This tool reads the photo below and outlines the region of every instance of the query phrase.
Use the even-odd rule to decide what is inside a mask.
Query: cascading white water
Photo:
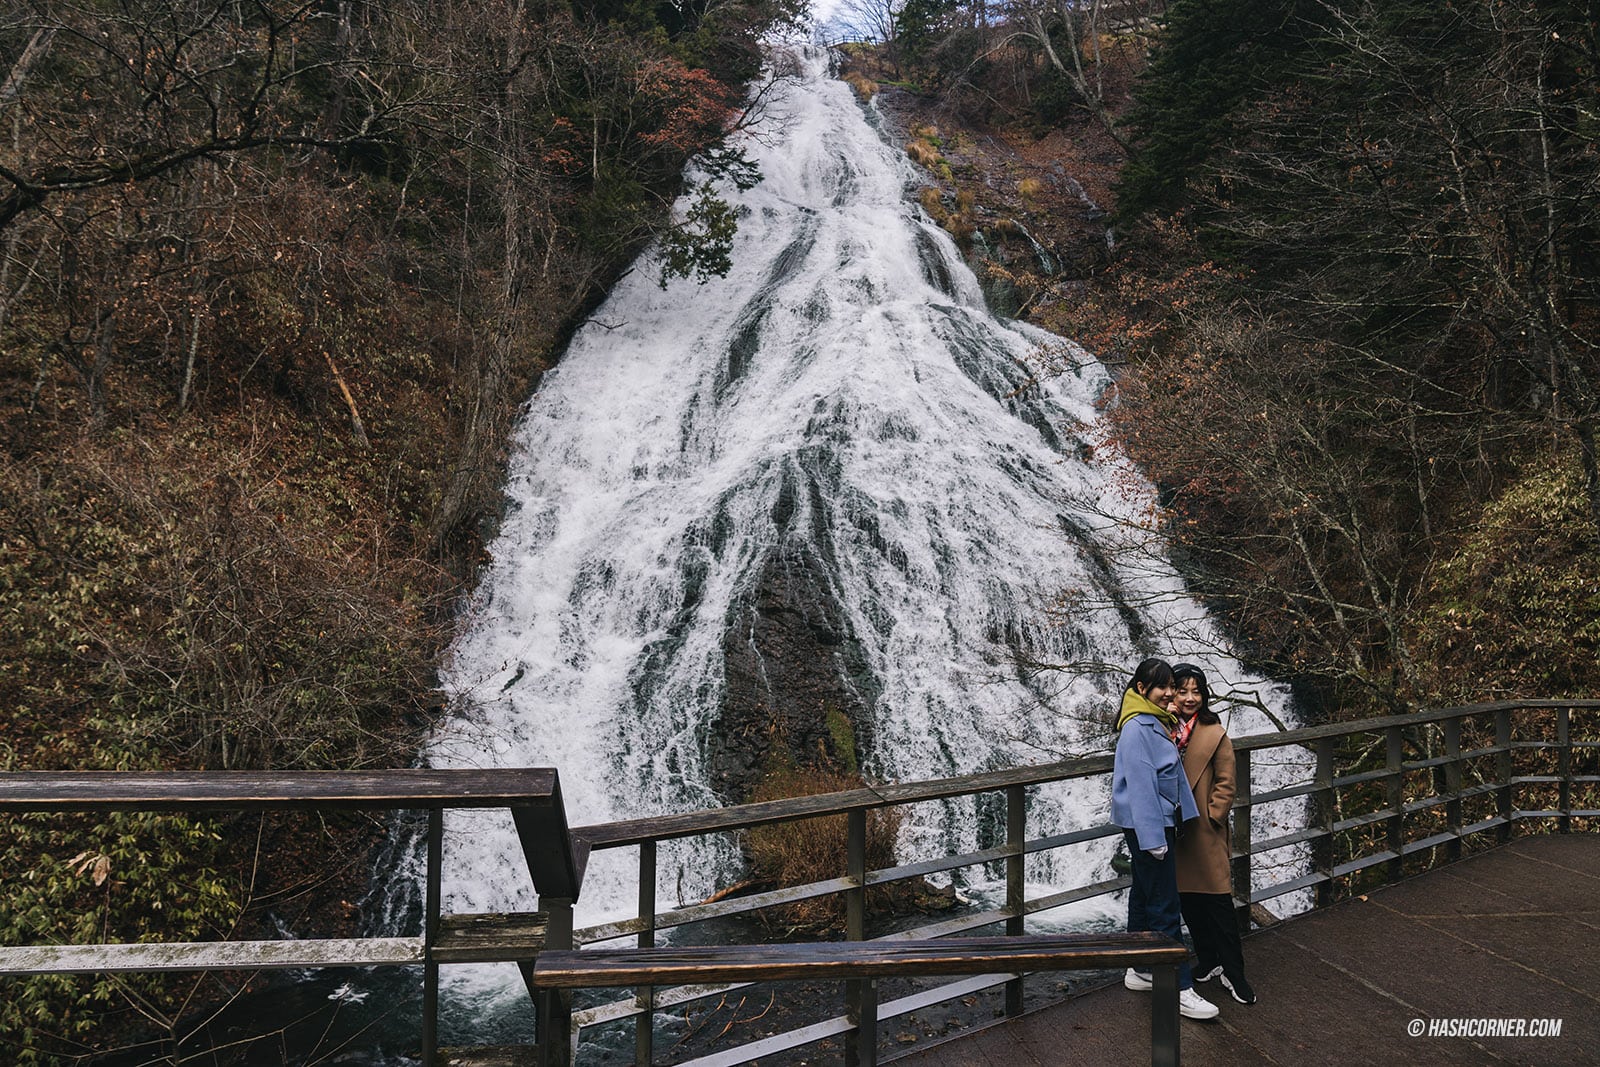
[[[1120,458],[1091,446],[1106,370],[1079,351],[1075,374],[1035,382],[1038,348],[1066,343],[1037,329],[994,319],[951,239],[908,199],[918,175],[816,52],[803,53],[750,151],[765,179],[749,192],[723,191],[741,210],[731,275],[701,287],[681,280],[660,289],[650,256],[613,291],[527,406],[508,482],[509,511],[446,678],[461,710],[438,730],[425,755],[433,766],[557,766],[574,824],[718,806],[706,775],[705,744],[722,696],[724,632],[781,536],[808,535],[870,672],[874,745],[864,769],[885,780],[916,780],[1106,750],[1119,677],[1060,674],[1033,680],[1015,667],[1018,650],[1040,661],[1132,664],[1148,652],[1194,659],[1237,687],[1245,678],[1167,563],[1130,552],[1152,493]],[[445,894],[452,910],[515,910],[535,903],[509,820],[452,815],[447,824]],[[632,854],[593,856],[580,903],[579,924],[634,912]],[[912,813],[900,846],[907,856],[975,847],[977,812],[943,804]],[[659,896],[664,903],[706,896],[735,857],[702,848],[663,852]],[[1032,804],[1031,826],[1089,825],[1105,818],[1105,787],[1046,789]],[[1029,880],[1053,882],[1064,864],[1105,863],[1102,854],[1036,857]],[[1106,605],[1065,619],[1044,609],[1065,589]],[[1234,713],[1235,734],[1265,728],[1260,714]]]

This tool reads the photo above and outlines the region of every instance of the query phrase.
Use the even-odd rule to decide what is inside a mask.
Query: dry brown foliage
[[[870,100],[879,90],[878,83],[857,71],[851,70],[843,73],[842,78],[855,92],[862,101]]]
[[[906,150],[908,156],[919,165],[928,168],[936,167],[940,160],[940,152],[929,142],[922,139],[918,139],[908,142]]]
[[[848,870],[848,823],[845,814],[753,827],[746,838],[752,868],[760,880],[779,887],[796,886],[844,876]],[[862,787],[862,780],[832,769],[786,766],[769,773],[748,799],[753,802],[845,791]],[[845,920],[846,902],[842,893],[767,910],[769,918],[787,926],[806,928],[835,928]],[[867,812],[866,864],[869,870],[893,866],[900,819],[897,809],[881,808]],[[869,904],[882,904],[888,890],[869,892]]]

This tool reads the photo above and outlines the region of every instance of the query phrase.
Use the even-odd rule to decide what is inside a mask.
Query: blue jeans
[[[1166,829],[1167,853],[1159,861],[1140,848],[1133,830],[1124,830],[1132,862],[1132,883],[1128,899],[1128,932],[1151,931],[1167,935],[1182,943],[1180,899],[1176,880],[1175,835],[1172,827]],[[1192,988],[1193,980],[1189,963],[1185,960],[1179,967],[1178,986],[1180,990]]]

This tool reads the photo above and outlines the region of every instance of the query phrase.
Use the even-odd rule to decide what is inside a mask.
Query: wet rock
[[[797,538],[787,540],[770,556],[747,603],[735,612],[724,638],[726,682],[720,725],[714,734],[710,758],[713,786],[732,803],[746,798],[766,769],[778,764],[824,766],[849,774],[857,772],[860,756],[871,744],[868,694],[862,691],[866,673],[861,653],[814,548]]]

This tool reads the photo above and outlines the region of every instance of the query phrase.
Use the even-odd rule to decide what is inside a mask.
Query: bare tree
[[[1005,5],[1005,14],[1010,33],[1000,42],[1000,48],[1013,41],[1027,41],[1040,51],[1053,71],[1069,83],[1082,107],[1094,117],[1124,152],[1130,151],[1129,139],[1107,105],[1105,71],[1113,59],[1105,53],[1103,42],[1111,35],[1146,35],[1163,4],[1130,2],[1125,0],[1016,0]]]

